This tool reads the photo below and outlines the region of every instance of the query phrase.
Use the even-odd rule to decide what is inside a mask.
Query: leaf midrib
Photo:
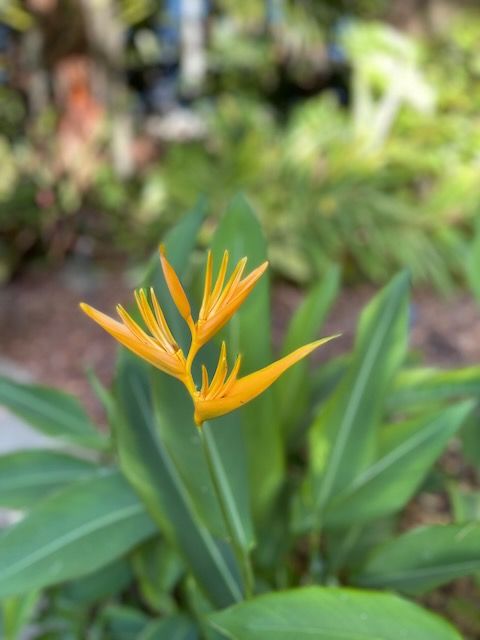
[[[43,560],[50,555],[69,545],[83,537],[90,535],[101,528],[106,527],[120,521],[129,519],[145,511],[142,504],[137,503],[128,506],[84,524],[78,527],[64,535],[59,537],[13,564],[5,570],[2,570],[1,577],[2,581],[9,576],[23,570],[36,562]],[[9,533],[15,534],[15,528],[12,528]]]

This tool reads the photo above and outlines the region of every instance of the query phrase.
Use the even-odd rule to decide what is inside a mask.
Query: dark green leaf
[[[132,582],[133,576],[129,563],[125,558],[121,558],[101,569],[76,580],[68,583],[63,587],[61,592],[62,600],[66,599],[74,602],[75,606],[85,606],[96,604],[101,600],[119,593],[127,587]]]
[[[182,615],[174,615],[152,623],[147,626],[139,636],[137,640],[198,640],[199,636],[198,629],[192,620],[186,616]]]
[[[193,404],[185,388],[176,379],[155,372],[153,379],[153,397],[158,428],[161,439],[172,458],[205,525],[218,536],[228,538],[228,533],[225,528],[225,523],[214,492],[204,452],[197,428],[193,420]],[[239,541],[245,549],[252,548],[254,540],[250,512],[247,471],[248,467],[242,430],[238,416],[230,415],[215,421],[209,432],[211,443],[217,453],[218,462],[227,469],[226,480],[230,498],[229,503],[238,525]]]
[[[187,565],[213,601],[219,606],[225,606],[242,598],[242,592],[239,582],[238,572],[232,564],[233,558],[226,548],[218,543],[203,522],[175,461],[162,440],[153,410],[149,382],[149,370],[139,361],[125,356],[118,380],[118,395],[123,411],[123,419],[119,421],[117,435],[121,464],[127,476],[142,498],[150,512],[171,544],[179,550]],[[191,438],[198,436],[193,429]]]

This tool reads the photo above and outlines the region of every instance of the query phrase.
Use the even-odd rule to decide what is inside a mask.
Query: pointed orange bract
[[[230,319],[249,295],[258,280],[263,274],[268,266],[267,260],[263,263],[242,280],[242,276],[247,262],[247,258],[241,258],[224,287],[225,278],[228,266],[229,254],[225,251],[215,284],[212,290],[212,255],[210,251],[208,253],[203,298],[196,329],[195,339],[199,347],[209,341]]]
[[[223,327],[243,303],[267,267],[269,262],[263,263],[243,278],[247,258],[241,259],[226,282],[229,254],[225,250],[215,283],[212,288],[212,254],[208,253],[202,302],[197,323],[193,320],[189,301],[177,275],[165,256],[164,248],[160,247],[160,256],[162,268],[168,289],[180,313],[189,326],[192,338],[187,358],[183,354],[169,328],[162,310],[153,290],[150,288],[150,302],[144,290],[134,292],[137,306],[148,333],[119,305],[117,311],[122,322],[117,321],[84,303],[80,305],[83,311],[124,346],[159,369],[181,380],[188,390],[194,403],[194,417],[197,427],[209,419],[221,416],[242,406],[259,395],[271,385],[288,369],[323,344],[337,336],[328,337],[303,346],[275,362],[251,374],[238,378],[242,355],[237,357],[229,375],[226,342],[222,342],[217,368],[211,382],[206,369],[202,364],[202,386],[198,391],[191,372],[193,361],[199,349]]]
[[[240,358],[237,359],[230,375],[225,382],[226,372],[226,356],[225,343],[222,344],[222,349],[214,378],[211,384],[202,386],[201,390],[194,399],[195,411],[195,423],[200,426],[204,421],[226,414],[244,405],[258,396],[270,386],[289,368],[308,355],[317,348],[337,336],[332,336],[315,341],[301,347],[284,357],[257,371],[242,378],[237,378],[238,371],[240,366]],[[218,380],[215,386],[215,380],[218,375]]]
[[[141,291],[135,294],[140,311],[152,335],[147,334],[119,304],[117,310],[122,322],[117,321],[105,314],[84,303],[79,304],[82,310],[123,345],[128,349],[151,364],[172,376],[184,381],[185,375],[185,357],[174,340],[166,324],[162,314],[154,316],[148,303],[145,293]],[[152,298],[154,309],[161,312],[155,297],[152,291]]]
[[[190,304],[179,279],[173,268],[168,261],[165,255],[165,249],[163,245],[160,246],[160,254],[161,264],[167,286],[172,297],[182,317],[188,322],[190,322],[192,318]]]

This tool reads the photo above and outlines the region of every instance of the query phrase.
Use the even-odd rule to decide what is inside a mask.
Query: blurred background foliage
[[[398,0],[327,1],[319,0],[182,0],[81,0],[77,2],[50,0],[0,0],[0,278],[6,280],[31,258],[59,261],[72,254],[109,258],[127,253],[135,259],[148,254],[158,235],[205,194],[213,220],[237,191],[244,190],[259,210],[269,241],[271,261],[278,274],[301,284],[314,280],[332,260],[343,264],[348,279],[384,282],[401,266],[409,266],[417,282],[426,282],[446,291],[464,278],[479,209],[478,184],[480,128],[480,9],[470,2]]]

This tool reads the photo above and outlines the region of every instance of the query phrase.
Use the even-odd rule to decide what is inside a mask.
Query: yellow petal
[[[201,307],[199,313],[199,319],[203,319],[205,316],[207,311],[211,288],[212,276],[213,260],[211,251],[209,250],[208,252],[206,265],[204,285],[204,289]]]
[[[184,290],[177,275],[165,256],[165,251],[163,245],[160,248],[160,254],[161,264],[165,279],[170,293],[182,317],[188,322],[191,318],[191,310],[189,302]]]
[[[227,270],[229,258],[229,252],[225,249],[219,271],[215,285],[213,290],[209,298],[209,302],[207,308],[207,315],[209,314],[212,308],[215,304],[221,294]]]
[[[141,339],[126,326],[103,313],[95,309],[84,303],[79,304],[83,311],[119,342],[124,346],[137,355],[163,371],[182,380],[185,374],[183,353],[179,351],[175,354],[169,354],[164,351],[157,345],[149,343]]]
[[[197,328],[197,337],[199,344],[204,344],[210,340],[231,318],[249,295],[258,280],[263,274],[268,266],[268,262],[264,262],[247,276],[244,280],[240,282],[233,297],[228,296],[229,299],[225,300],[215,313],[204,322],[199,322]]]
[[[178,349],[178,346],[169,328],[164,315],[162,311],[159,303],[154,291],[153,286],[150,289],[150,294],[156,319],[159,325],[167,338],[169,342],[174,348],[174,349]]]
[[[227,301],[229,297],[235,296],[235,293],[239,284],[245,268],[247,262],[247,258],[243,258],[237,265],[231,275],[221,294],[216,302],[212,307],[209,314],[215,313],[221,307],[223,303]]]
[[[135,291],[135,299],[141,315],[147,327],[152,335],[166,351],[174,354],[175,350],[169,342],[159,325],[151,309],[144,291],[140,290],[141,291]]]
[[[289,368],[308,355],[317,348],[332,339],[339,336],[335,335],[307,344],[260,370],[236,380],[231,387],[227,395],[210,400],[197,398],[195,402],[195,419],[198,425],[209,419],[221,416],[238,408],[255,398],[268,388],[274,382]]]
[[[220,390],[221,390],[224,383],[227,372],[227,365],[226,344],[223,340],[216,370],[214,376],[206,394],[206,398],[210,399],[215,397]]]

